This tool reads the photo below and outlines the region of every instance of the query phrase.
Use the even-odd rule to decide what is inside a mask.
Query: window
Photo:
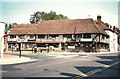
[[[46,45],[44,44],[37,44],[37,47],[46,47]]]
[[[49,37],[55,38],[59,36],[60,35],[49,35]]]
[[[33,48],[33,45],[35,44],[29,43],[28,46],[29,48]]]
[[[35,36],[34,35],[30,35],[30,39],[34,39]]]
[[[64,35],[63,36],[63,37],[72,38],[72,35],[68,34]]]
[[[16,36],[14,35],[10,35],[10,38],[16,38]]]
[[[119,38],[118,42],[119,41],[118,43],[120,43],[120,38]]]
[[[106,39],[105,38],[105,36],[102,36],[102,40]]]
[[[26,36],[23,35],[19,35],[19,38],[22,39]]]
[[[43,38],[45,38],[45,35],[38,35],[38,39]]]
[[[83,38],[91,38],[91,34],[85,34],[84,33]]]
[[[81,34],[77,34],[76,37],[78,38],[82,38],[82,35]]]

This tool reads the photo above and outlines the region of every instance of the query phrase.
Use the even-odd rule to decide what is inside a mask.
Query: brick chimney
[[[100,22],[101,22],[101,15],[97,15],[97,21]]]

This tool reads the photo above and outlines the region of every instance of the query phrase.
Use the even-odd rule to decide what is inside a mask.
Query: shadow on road
[[[76,66],[74,67],[83,73],[86,73],[90,71],[102,68],[103,67],[94,67],[90,66],[92,67],[89,66],[79,67]]]
[[[4,66],[2,66],[2,71],[14,71],[23,70],[20,68],[16,68],[15,66],[9,65],[10,66],[6,65]]]
[[[96,56],[102,59],[111,59],[113,60],[119,57],[117,56]]]
[[[118,56],[97,56],[97,57],[102,59],[100,60],[94,61],[99,63],[101,64],[108,65],[109,65],[118,61],[119,60]]]
[[[79,75],[71,73],[67,73],[63,72],[59,74],[69,77],[73,78],[72,77],[80,76]]]
[[[2,65],[2,71],[14,71],[23,70],[21,68],[17,68],[15,67],[23,64],[29,64],[37,62],[38,61],[30,61],[32,62],[27,62],[14,64]]]

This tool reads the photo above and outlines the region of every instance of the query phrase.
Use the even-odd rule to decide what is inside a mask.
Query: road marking
[[[86,77],[87,77],[96,73],[97,73],[101,72],[111,67],[120,63],[120,61],[118,61],[109,65],[105,65],[102,69],[99,69],[93,70],[81,75],[80,73],[80,75],[73,78],[71,79],[80,79]]]
[[[87,75],[83,73],[82,72],[81,76],[86,77]]]
[[[110,67],[110,65],[106,65],[103,67]]]

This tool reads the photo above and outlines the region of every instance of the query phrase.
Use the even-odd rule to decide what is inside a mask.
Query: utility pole
[[[21,41],[19,44],[19,52],[20,50],[19,58],[21,58]]]

